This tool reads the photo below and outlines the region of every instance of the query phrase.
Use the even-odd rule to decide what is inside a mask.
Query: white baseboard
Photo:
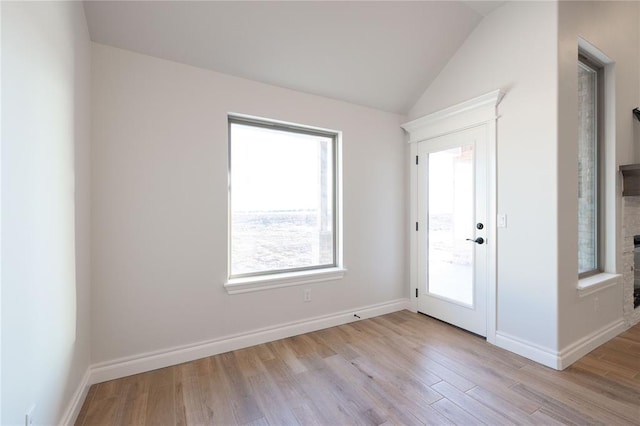
[[[550,349],[499,331],[497,331],[495,335],[495,345],[499,347],[515,353],[549,367],[556,369],[558,369],[558,353]]]
[[[626,330],[627,327],[622,317],[621,318],[582,338],[560,351],[558,363],[560,370],[565,369],[573,363],[590,352]]]
[[[496,332],[496,346],[500,347],[523,356],[544,365],[557,370],[563,370],[590,352],[627,329],[623,319],[621,318],[580,339],[560,351],[555,351],[515,337],[501,332]]]
[[[71,400],[65,411],[59,424],[65,426],[73,426],[76,420],[86,398],[90,385],[89,381],[91,368],[89,367],[85,372],[81,381],[73,395]]]
[[[165,349],[160,351],[144,353],[97,364],[91,366],[89,384],[93,384],[141,373],[215,355],[297,335],[344,324],[358,320],[353,314],[357,314],[361,320],[410,308],[410,299],[398,299],[388,302],[371,305],[331,314],[260,329],[207,341]]]

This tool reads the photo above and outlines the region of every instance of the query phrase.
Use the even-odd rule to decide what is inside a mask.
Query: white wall
[[[604,160],[607,164],[607,183],[606,205],[613,208],[607,220],[607,232],[617,234],[617,244],[612,240],[609,251],[613,256],[609,260],[609,272],[622,273],[621,200],[622,187],[618,169],[618,165],[638,162],[638,153],[634,146],[634,119],[631,111],[638,105],[639,76],[638,2],[559,2],[559,8],[558,75],[560,80],[558,106],[559,206],[558,222],[559,226],[559,300],[560,334],[559,345],[561,349],[622,318],[622,286],[618,285],[585,297],[579,297],[576,291],[577,249],[577,137],[577,75],[576,66],[578,47],[578,37],[585,39],[614,61],[612,68],[615,79],[607,95],[615,96],[615,102],[610,105],[616,116],[604,138],[607,148]]]
[[[400,125],[404,117],[237,78],[94,43],[92,99],[92,360],[97,363],[162,349],[209,340],[256,329],[406,297],[405,269],[405,248],[404,143]],[[230,111],[343,131],[344,191],[344,261],[348,272],[343,280],[229,296],[223,288],[227,271],[227,115]],[[312,288],[312,303],[302,301],[303,288]]]
[[[482,21],[409,113],[415,118],[498,89],[505,91],[506,95],[498,107],[499,115],[497,130],[497,182],[498,212],[507,215],[507,228],[498,230],[497,332],[549,350],[557,348],[557,134],[557,5],[553,2],[509,2],[496,10]]]
[[[2,102],[0,102],[0,422],[2,419],[2,340],[1,336],[2,324],[2,250],[2,195],[2,147]],[[2,56],[0,53],[0,100],[2,97]],[[0,2],[0,47],[2,44],[2,33],[1,29],[2,15],[2,2]]]
[[[77,2],[3,2],[2,9],[2,371],[2,425],[22,425],[27,407],[36,404],[35,424],[53,424],[59,422],[90,363],[89,314],[89,170],[90,44],[82,4]]]

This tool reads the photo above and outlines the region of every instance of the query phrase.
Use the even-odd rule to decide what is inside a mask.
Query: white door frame
[[[406,123],[401,126],[409,135],[410,153],[410,223],[412,231],[410,238],[410,278],[411,310],[417,313],[417,299],[415,295],[420,285],[418,281],[418,233],[414,231],[418,218],[418,176],[416,162],[418,147],[417,143],[476,126],[486,126],[487,134],[487,169],[488,173],[487,186],[488,201],[487,234],[488,273],[487,284],[487,301],[486,305],[487,319],[487,334],[486,338],[489,343],[495,344],[496,335],[497,295],[497,232],[496,228],[497,200],[496,148],[497,144],[497,107],[504,94],[500,89]]]

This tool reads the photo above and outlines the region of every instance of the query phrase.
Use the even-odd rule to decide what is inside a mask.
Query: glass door
[[[418,276],[420,284],[418,303],[418,311],[481,335],[486,336],[486,274],[487,270],[486,237],[486,217],[487,213],[486,192],[486,136],[484,126],[462,131],[419,143],[418,197],[419,201],[419,238],[418,249],[420,260]]]

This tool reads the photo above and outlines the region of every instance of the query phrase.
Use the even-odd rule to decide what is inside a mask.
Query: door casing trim
[[[497,108],[505,93],[499,89],[491,92],[400,125],[409,134],[410,154],[409,160],[410,174],[409,202],[410,206],[410,265],[409,269],[411,302],[411,310],[417,313],[417,298],[413,297],[418,289],[418,241],[414,226],[418,219],[418,175],[415,159],[418,154],[418,143],[476,126],[486,126],[487,136],[487,184],[488,206],[487,228],[488,254],[487,301],[486,305],[487,323],[487,343],[496,344],[497,314],[497,231],[496,227],[497,211],[497,123],[498,117]]]

